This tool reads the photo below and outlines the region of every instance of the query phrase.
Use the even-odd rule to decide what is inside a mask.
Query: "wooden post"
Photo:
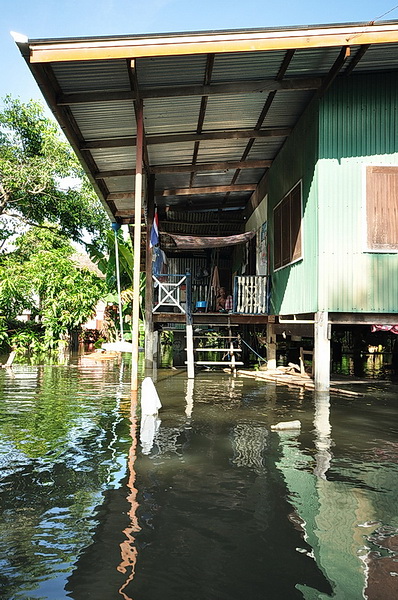
[[[187,375],[189,379],[193,379],[195,375],[194,370],[194,358],[193,335],[192,303],[191,273],[187,272],[186,275],[186,336],[187,358]]]
[[[147,221],[146,244],[146,276],[145,299],[145,370],[153,370],[154,362],[154,354],[153,315],[152,311],[153,305],[153,289],[152,266],[152,249],[150,246],[150,236],[153,223],[154,213],[154,201],[155,175],[150,175],[148,185],[147,208]]]
[[[314,382],[316,391],[328,391],[330,387],[330,340],[328,318],[328,311],[321,311],[316,313],[315,317],[314,332],[314,353],[315,373]]]
[[[266,335],[267,345],[267,368],[271,370],[276,370],[276,347],[277,349],[276,341],[276,337],[274,325],[268,321],[267,326],[267,331]]]
[[[134,222],[134,259],[133,282],[133,297],[132,320],[132,360],[131,383],[131,390],[135,391],[138,390],[138,363],[139,341],[139,318],[140,296],[140,279],[141,235],[142,188],[143,154],[143,109],[142,102],[136,102],[136,109],[137,132],[136,147],[136,164],[135,187]]]

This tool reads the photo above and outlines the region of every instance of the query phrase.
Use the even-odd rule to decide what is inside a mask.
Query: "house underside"
[[[315,383],[320,391],[329,386],[331,329],[335,326],[394,325],[397,320],[396,300],[376,302],[358,294],[372,276],[382,286],[382,278],[369,265],[365,284],[347,274],[342,292],[336,292],[348,253],[337,256],[342,244],[322,234],[333,227],[340,232],[337,216],[342,193],[329,201],[326,188],[337,187],[341,171],[332,172],[333,164],[342,167],[347,158],[384,156],[379,168],[392,170],[382,174],[396,187],[397,136],[385,133],[381,147],[357,152],[355,139],[365,139],[368,126],[378,110],[394,110],[397,88],[395,83],[398,64],[398,21],[370,23],[230,31],[94,38],[30,40],[17,43],[45,98],[84,167],[112,222],[129,225],[140,267],[147,275],[146,304],[146,359],[149,367],[153,361],[153,331],[170,324],[265,327],[269,365],[276,364],[277,334],[288,331],[290,336],[312,335],[314,339]],[[349,105],[362,113],[363,121],[352,122],[342,108]],[[149,242],[155,216],[158,220],[159,246],[152,248]],[[363,90],[384,90],[384,101],[365,98]],[[349,150],[339,148],[350,135],[353,141]],[[224,288],[227,305],[218,302],[220,288]],[[396,119],[384,128],[396,132]],[[363,269],[351,260],[353,273]],[[386,249],[396,259],[397,247]],[[396,299],[394,283],[390,296]]]

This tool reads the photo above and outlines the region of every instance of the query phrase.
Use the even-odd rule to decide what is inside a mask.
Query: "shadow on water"
[[[378,389],[371,382],[363,399],[318,396],[219,373],[202,373],[194,380],[187,380],[183,372],[159,378],[156,386],[163,405],[158,418],[145,430],[141,427],[139,406],[131,406],[129,387],[130,368],[126,362],[93,363],[81,356],[66,367],[15,367],[13,377],[0,372],[0,498],[3,514],[1,527],[0,578],[2,600],[52,599],[139,600],[197,599],[222,600],[300,598],[389,598],[398,580],[392,568],[397,558],[398,521],[395,509],[398,484],[396,429],[396,386],[390,383]],[[300,419],[301,431],[271,432],[270,425],[277,421]]]

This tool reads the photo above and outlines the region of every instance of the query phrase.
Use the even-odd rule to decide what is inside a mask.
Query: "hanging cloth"
[[[255,235],[255,231],[251,231],[245,233],[222,237],[215,237],[193,236],[171,234],[167,232],[167,235],[171,237],[175,243],[178,249],[193,250],[203,248],[214,248],[240,244],[248,242]]]

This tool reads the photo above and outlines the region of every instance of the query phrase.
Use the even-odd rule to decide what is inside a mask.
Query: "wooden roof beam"
[[[196,132],[197,134],[201,134],[203,130],[203,125],[205,117],[207,107],[208,99],[208,95],[202,96],[201,101]],[[204,77],[203,83],[206,87],[211,83],[211,79],[214,65],[215,54],[209,54],[207,58]],[[198,155],[199,153],[200,141],[195,141],[192,159],[192,165],[196,164]],[[195,171],[192,169],[190,177],[190,187],[193,185],[195,176]]]
[[[149,145],[161,144],[184,143],[206,140],[228,140],[272,137],[286,137],[291,133],[291,128],[269,128],[258,130],[234,130],[226,131],[206,132],[199,134],[195,133],[147,136],[145,141]],[[122,147],[135,146],[136,141],[136,137],[125,137],[123,138],[117,138],[101,140],[89,141],[80,146],[80,150],[88,150],[106,148],[117,148]]]
[[[319,97],[322,97],[330,87],[337,76],[341,70],[343,66],[350,56],[351,51],[349,46],[343,46],[340,52],[338,57],[326,77],[322,86],[318,91]]]
[[[353,57],[349,64],[347,68],[344,72],[344,76],[349,76],[368,50],[370,46],[370,44],[366,44],[368,45],[362,45],[360,48]]]
[[[226,171],[238,169],[263,169],[268,168],[272,165],[272,160],[252,160],[250,161],[228,161],[213,163],[197,163],[194,165],[167,165],[153,166],[149,168],[149,172],[153,174],[182,173],[201,172],[210,172]],[[135,176],[135,169],[123,169],[119,170],[112,170],[99,172],[95,174],[95,179],[108,179],[118,177],[131,176]]]
[[[316,77],[308,78],[295,78],[279,81],[272,79],[249,81],[241,81],[229,83],[167,86],[152,88],[140,88],[140,96],[142,100],[178,97],[206,96],[247,93],[260,93],[274,91],[317,90],[322,84],[322,78]],[[117,101],[121,102],[137,100],[136,92],[132,91],[108,91],[61,94],[57,99],[57,106]]]
[[[187,196],[191,196],[202,195],[231,192],[253,192],[256,188],[256,184],[241,184],[239,185],[220,185],[201,187],[196,187],[180,188],[159,190],[154,193],[156,197]],[[113,192],[107,195],[107,202],[114,202],[122,200],[130,200],[134,198],[134,192]]]
[[[155,192],[156,196],[166,197],[173,196],[192,196],[197,195],[222,193],[231,192],[253,192],[256,188],[256,184],[241,184],[237,185],[220,185],[201,187],[178,188],[172,189],[166,189],[160,192]]]
[[[254,128],[256,130],[260,130],[268,113],[276,95],[277,91],[273,89],[269,94]],[[276,77],[276,81],[282,81],[285,74],[294,55],[295,50],[293,49],[286,52],[283,60]],[[242,156],[241,161],[246,161],[247,158],[255,142],[255,138],[251,138],[248,142]],[[238,167],[231,182],[232,184],[236,183],[240,173],[240,168]]]

